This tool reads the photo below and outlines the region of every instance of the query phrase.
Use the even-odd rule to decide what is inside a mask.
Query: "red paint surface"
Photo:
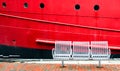
[[[19,46],[28,48],[43,49],[51,50],[53,47],[54,46],[49,46],[56,40],[60,40],[79,41],[108,41],[109,43],[109,48],[114,49],[120,50],[120,4],[120,0],[110,0],[112,1],[106,0],[59,0],[12,0],[0,0],[0,44],[8,45],[13,46]],[[36,43],[36,39],[44,40],[46,43],[46,41],[51,44],[45,44],[45,45],[42,43],[38,44]],[[81,9],[77,10],[73,7],[77,4],[80,4],[80,8]],[[99,5],[100,9],[97,11],[94,10],[94,5]],[[40,3],[44,3],[46,5],[45,6],[42,10],[39,6]],[[28,8],[24,8],[24,4],[25,2],[28,3]],[[6,4],[6,8],[3,8],[2,5],[3,2],[7,3]],[[16,40],[15,42],[11,40]],[[53,42],[48,42],[51,41]]]

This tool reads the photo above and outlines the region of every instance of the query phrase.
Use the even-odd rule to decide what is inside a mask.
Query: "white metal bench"
[[[64,68],[64,60],[69,60],[71,57],[72,52],[71,45],[71,41],[56,41],[55,43],[55,47],[52,51],[53,59],[60,60],[62,60],[62,65]]]
[[[73,60],[88,60],[90,57],[90,51],[89,46],[90,48],[89,43],[90,42],[80,42],[76,41],[78,42],[73,42],[73,52],[72,56]]]
[[[101,67],[101,60],[106,60],[110,58],[110,53],[111,55],[110,49],[108,47],[108,42],[106,41],[92,41],[91,44],[88,42],[80,42],[76,41],[76,43],[74,40],[73,44],[74,45],[72,45],[71,41],[56,41],[55,44],[55,48],[53,48],[52,53],[54,59],[61,60],[62,62],[62,67],[64,67],[64,60],[68,60],[72,58],[74,60],[87,60],[91,59],[95,60],[99,60],[99,66],[97,67]],[[73,46],[73,51],[72,50],[71,46]]]
[[[99,66],[97,67],[101,67],[101,60],[106,60],[110,58],[111,53],[109,48],[108,47],[108,41],[91,41],[91,58],[94,60],[99,60]]]

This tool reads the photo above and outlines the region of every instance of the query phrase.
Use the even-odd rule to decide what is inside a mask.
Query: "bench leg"
[[[64,65],[64,61],[62,59],[62,67],[66,67]]]
[[[102,60],[99,60],[99,64],[98,64],[97,68],[102,68],[101,61]]]

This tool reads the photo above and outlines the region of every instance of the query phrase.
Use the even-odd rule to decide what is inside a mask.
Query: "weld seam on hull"
[[[114,29],[104,28],[94,27],[88,26],[78,25],[66,23],[58,22],[51,21],[43,20],[35,19],[24,17],[11,15],[5,14],[0,13],[1,16],[3,16],[15,18],[27,20],[39,22],[49,23],[54,24],[67,26],[78,27],[91,29],[100,30],[109,31],[116,32],[120,32],[120,30]]]

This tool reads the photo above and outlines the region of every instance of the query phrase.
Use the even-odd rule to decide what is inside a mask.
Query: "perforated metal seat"
[[[90,51],[89,46],[89,42],[73,42],[73,52],[72,57],[73,59],[84,60],[88,60],[90,57]]]
[[[111,54],[110,49],[108,47],[108,42],[106,41],[92,41],[91,44],[91,53],[92,59],[96,60],[100,60],[109,59]]]
[[[52,51],[52,54],[54,59],[63,60],[69,60],[71,56],[72,52],[71,45],[71,41],[55,41],[55,47]]]

